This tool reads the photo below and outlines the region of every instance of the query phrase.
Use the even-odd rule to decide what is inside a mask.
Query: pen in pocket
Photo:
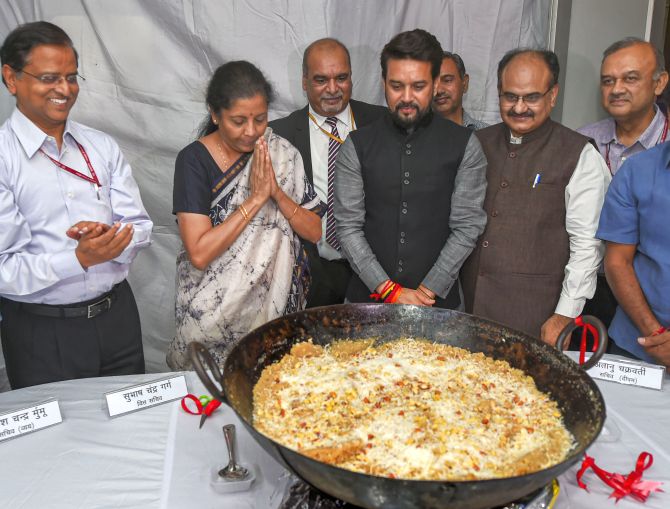
[[[539,173],[537,173],[533,182],[532,187],[534,189],[540,183],[541,179],[541,174]]]

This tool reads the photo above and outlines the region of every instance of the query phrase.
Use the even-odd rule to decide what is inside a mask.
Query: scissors
[[[184,411],[192,415],[201,415],[199,427],[201,429],[205,421],[221,404],[221,402],[207,395],[201,395],[199,398],[192,394],[188,394],[181,399],[181,406]],[[188,400],[193,401],[196,407],[196,411],[191,410],[188,406],[187,402]]]

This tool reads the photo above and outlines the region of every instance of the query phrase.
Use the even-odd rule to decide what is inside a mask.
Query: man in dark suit
[[[312,307],[343,303],[351,272],[349,264],[341,255],[335,233],[334,217],[332,212],[333,200],[334,165],[340,146],[352,130],[372,122],[385,112],[385,107],[350,100],[352,88],[350,55],[346,47],[340,42],[331,38],[316,40],[307,47],[303,55],[302,71],[303,70],[302,85],[310,104],[284,118],[275,120],[269,124],[276,133],[291,142],[301,152],[307,176],[321,199],[328,206],[327,213],[323,218],[322,239],[316,244],[304,242],[309,256],[312,278],[312,283],[307,300],[307,307]]]

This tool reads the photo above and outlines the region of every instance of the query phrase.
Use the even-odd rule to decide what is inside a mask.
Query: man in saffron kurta
[[[591,297],[595,291],[597,269],[602,257],[603,245],[595,236],[600,212],[610,177],[603,159],[587,138],[549,119],[558,94],[558,62],[554,52],[544,51],[514,50],[503,57],[498,68],[498,83],[502,123],[477,132],[488,161],[487,177],[488,185],[484,207],[488,215],[487,227],[462,271],[466,311],[497,321],[554,344],[561,329],[581,312],[586,298]]]

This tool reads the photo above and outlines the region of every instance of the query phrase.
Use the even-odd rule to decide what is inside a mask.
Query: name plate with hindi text
[[[184,397],[188,392],[184,374],[180,375],[140,384],[113,391],[105,394],[105,396],[110,417],[113,417],[162,404],[177,399]]]
[[[0,415],[0,442],[6,440],[14,438],[58,424],[62,422],[62,418],[58,401],[53,399],[35,405],[8,412]]]
[[[590,376],[595,379],[605,380],[627,385],[632,385],[659,390],[662,390],[665,370],[664,367],[640,361],[607,355],[602,358],[596,365],[587,371]],[[578,352],[569,352],[571,357],[577,360],[578,356]],[[586,353],[586,359],[590,358],[590,354]]]

